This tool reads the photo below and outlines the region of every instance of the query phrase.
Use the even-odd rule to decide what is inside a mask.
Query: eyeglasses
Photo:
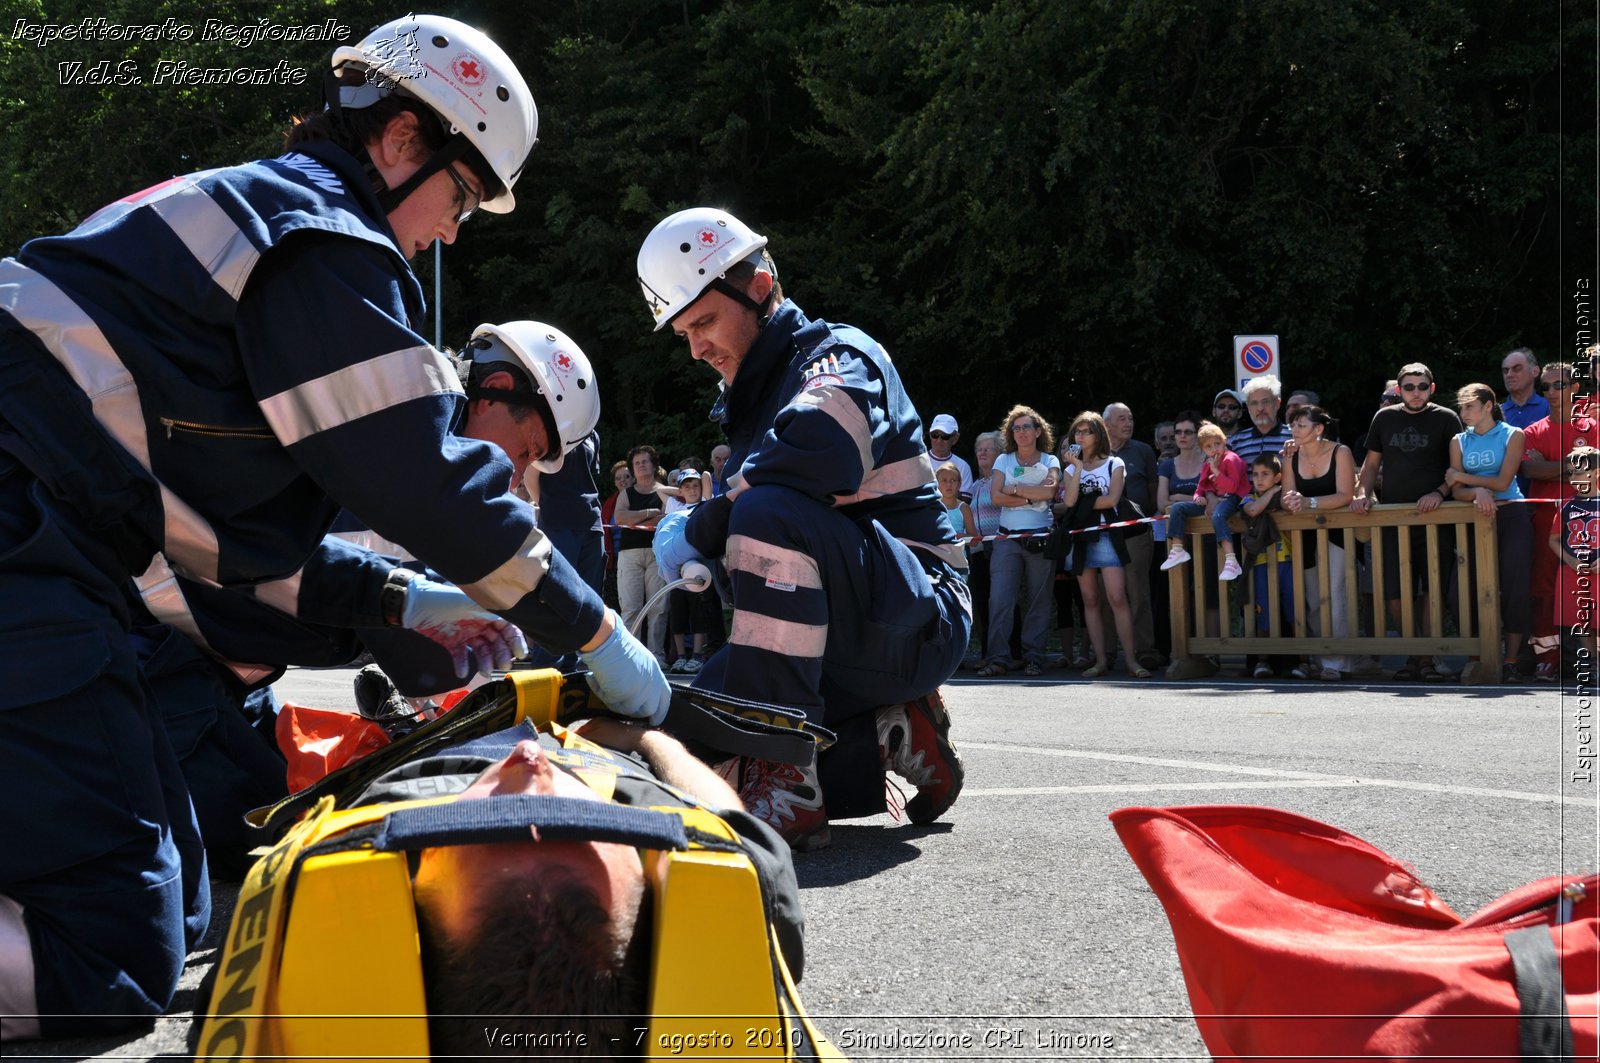
[[[1227,404],[1219,403],[1214,405],[1215,410],[1226,412],[1238,412],[1243,408],[1237,404]]]
[[[1573,386],[1574,382],[1571,378],[1564,378],[1554,381],[1548,381],[1544,383],[1545,390],[1564,391]]]
[[[1082,436],[1087,435],[1092,436],[1096,434],[1092,428],[1086,427],[1081,427],[1074,429],[1072,434],[1075,436]]]
[[[940,440],[947,440],[953,437],[950,434],[936,431],[929,433],[931,439]]]
[[[1198,430],[1191,428],[1187,429],[1183,428],[1177,428],[1173,431],[1175,435],[1184,436],[1195,435]]]
[[[458,214],[457,225],[463,224],[478,210],[481,203],[481,196],[470,187],[457,172],[453,164],[447,164],[444,169],[457,188],[456,206]]]
[[[1422,383],[1404,383],[1399,385],[1400,390],[1406,392],[1425,392],[1431,389],[1432,384]]]

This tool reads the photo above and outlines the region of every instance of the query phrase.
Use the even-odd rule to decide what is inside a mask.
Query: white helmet
[[[715,286],[739,301],[749,303],[748,297],[723,280],[728,269],[745,259],[759,264],[767,239],[730,214],[719,209],[702,207],[680,211],[662,220],[645,239],[637,258],[638,279],[658,331],[709,289]]]
[[[546,423],[559,441],[559,452],[552,458],[536,460],[530,463],[542,473],[555,473],[562,467],[564,458],[595,429],[600,413],[600,396],[590,360],[568,336],[551,326],[537,321],[525,320],[496,324],[478,325],[465,351],[474,363],[509,362],[521,368],[531,380],[537,394],[545,398],[554,424]]]
[[[459,133],[481,154],[502,186],[482,201],[481,208],[496,213],[509,213],[516,205],[511,190],[537,140],[537,108],[526,82],[505,52],[482,32],[452,18],[433,15],[410,15],[375,28],[358,45],[339,47],[331,56],[335,72],[346,65],[369,72],[366,84],[340,87],[340,107],[365,109],[396,90],[423,102],[437,114],[452,134]]]

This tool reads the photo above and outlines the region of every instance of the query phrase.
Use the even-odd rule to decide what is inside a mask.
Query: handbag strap
[[[1520,1006],[1519,1041],[1522,1060],[1570,1059],[1574,1057],[1573,1033],[1566,1006],[1566,996],[1559,957],[1547,925],[1540,925],[1507,932],[1503,937],[1512,959],[1514,983]]]

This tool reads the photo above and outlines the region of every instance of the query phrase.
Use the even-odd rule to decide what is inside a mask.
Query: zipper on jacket
[[[192,434],[222,438],[274,439],[271,429],[265,426],[258,428],[236,428],[198,423],[161,416],[158,421],[166,428],[167,439],[172,439],[174,430]]]

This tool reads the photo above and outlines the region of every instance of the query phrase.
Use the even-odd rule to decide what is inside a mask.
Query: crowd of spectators
[[[1374,503],[1404,503],[1425,514],[1452,500],[1496,515],[1504,678],[1557,682],[1562,617],[1571,613],[1568,573],[1589,554],[1561,522],[1561,508],[1595,477],[1572,463],[1600,441],[1587,407],[1575,401],[1594,364],[1540,366],[1532,351],[1519,347],[1501,360],[1502,387],[1467,381],[1440,403],[1434,373],[1423,363],[1406,364],[1378,395],[1375,410],[1347,411],[1348,435],[1314,389],[1289,391],[1272,375],[1216,392],[1208,415],[1186,408],[1158,421],[1148,443],[1137,438],[1131,406],[1119,401],[1072,417],[1056,451],[1053,424],[1033,405],[1012,406],[995,429],[975,436],[970,467],[955,450],[962,435],[956,415],[941,412],[928,421],[930,459],[954,530],[968,536],[976,634],[967,665],[983,677],[1075,667],[1092,679],[1120,665],[1131,677],[1149,676],[1171,654],[1167,569],[1193,564],[1202,571],[1204,632],[1213,636],[1244,623],[1266,635],[1268,583],[1276,575],[1280,633],[1292,633],[1294,600],[1302,598],[1311,636],[1337,638],[1371,634],[1374,610],[1347,600],[1346,566],[1356,566],[1361,594],[1381,593],[1388,632],[1397,632],[1409,610],[1418,636],[1431,635],[1429,595],[1442,593],[1451,618],[1472,574],[1472,551],[1449,524],[1437,525],[1438,572],[1431,570],[1423,526],[1373,527],[1386,557],[1380,586],[1372,589],[1369,535],[1331,529],[1321,557],[1315,536],[1279,536],[1271,513],[1370,512]],[[1246,658],[1246,675],[1339,681],[1359,663],[1349,654]],[[1448,678],[1441,661],[1421,655],[1408,658],[1396,679],[1432,681]],[[1210,518],[1217,535],[1192,557],[1181,528],[1194,516]],[[1254,619],[1239,616],[1232,581],[1254,567]],[[1045,556],[1049,530],[1075,529],[1066,558]],[[1402,587],[1399,543],[1408,539],[1411,585]],[[1322,632],[1322,572],[1326,572],[1331,626]],[[1292,550],[1301,550],[1302,584],[1292,587]],[[1226,522],[1237,514],[1249,530],[1242,541]],[[1136,515],[1157,518],[1140,526],[1123,523]],[[1048,649],[1050,632],[1058,632],[1059,651]]]
[[[726,639],[726,628],[722,601],[715,585],[698,592],[681,587],[662,594],[665,587],[652,550],[655,523],[664,515],[724,492],[722,473],[730,452],[725,444],[711,450],[709,465],[697,456],[682,457],[672,469],[664,469],[656,448],[641,443],[610,467],[613,492],[601,505],[606,575],[602,594],[607,604],[618,610],[625,623],[638,625],[639,639],[656,655],[664,670],[672,674],[697,675],[708,658]]]
[[[1374,410],[1349,413],[1346,432],[1312,389],[1285,390],[1268,375],[1216,392],[1208,413],[1184,408],[1156,423],[1149,443],[1137,438],[1133,410],[1123,401],[1075,414],[1058,442],[1054,425],[1032,405],[1014,405],[994,428],[973,435],[969,460],[957,451],[963,435],[956,415],[941,412],[926,421],[930,468],[954,533],[967,540],[975,635],[967,666],[983,678],[1067,667],[1094,679],[1120,667],[1138,679],[1165,665],[1170,654],[1169,569],[1193,564],[1201,571],[1200,630],[1212,637],[1243,624],[1264,635],[1272,631],[1268,587],[1275,582],[1279,633],[1292,633],[1297,598],[1313,637],[1370,636],[1373,610],[1347,600],[1346,566],[1356,565],[1362,597],[1381,593],[1389,632],[1398,632],[1408,596],[1418,635],[1430,635],[1429,595],[1443,593],[1450,617],[1461,593],[1456,574],[1472,566],[1446,563],[1431,571],[1422,526],[1373,528],[1386,556],[1380,587],[1371,587],[1371,548],[1340,529],[1330,530],[1322,557],[1315,536],[1281,536],[1271,514],[1336,511],[1366,514],[1374,503],[1407,503],[1426,514],[1448,500],[1470,504],[1496,517],[1505,679],[1559,680],[1560,634],[1573,610],[1570,571],[1590,556],[1585,534],[1600,531],[1600,520],[1561,521],[1561,505],[1597,506],[1588,495],[1595,473],[1568,460],[1600,443],[1590,411],[1577,395],[1594,366],[1557,363],[1541,367],[1531,350],[1519,347],[1501,360],[1502,388],[1469,381],[1443,405],[1429,366],[1410,363],[1383,386]],[[653,523],[663,514],[724,491],[725,445],[664,470],[655,448],[640,444],[609,468],[613,493],[603,504],[606,599],[631,623],[663,587],[650,550]],[[641,637],[671,673],[694,674],[726,637],[723,605],[714,587],[701,594],[676,589],[645,611]],[[1346,679],[1359,662],[1349,654],[1247,656],[1244,673],[1255,678]],[[1436,681],[1448,678],[1437,659],[1409,657],[1395,678]],[[1192,556],[1182,527],[1194,516],[1209,518],[1215,534]],[[1438,557],[1472,556],[1448,524],[1437,526]],[[1076,530],[1065,557],[1045,555],[1049,530],[1063,524]],[[1248,573],[1254,617],[1244,617],[1233,581]],[[1408,539],[1412,583],[1402,587],[1400,537]],[[1326,570],[1331,627],[1322,631],[1321,573]],[[1293,586],[1293,551],[1301,551],[1302,582]],[[1227,528],[1236,515],[1249,529],[1242,537]]]

